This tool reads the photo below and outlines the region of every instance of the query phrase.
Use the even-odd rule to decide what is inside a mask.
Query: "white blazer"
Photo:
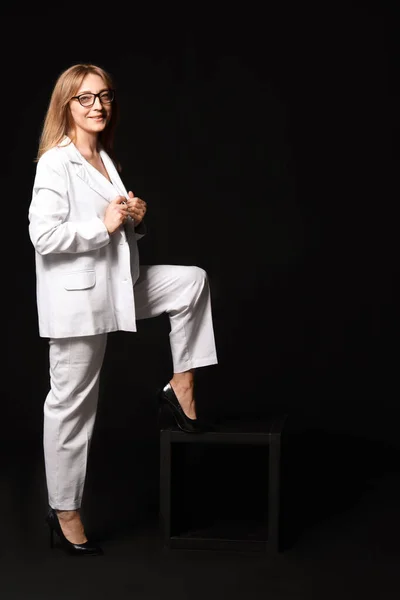
[[[29,235],[35,249],[36,287],[39,333],[40,337],[61,338],[92,335],[119,330],[136,331],[136,324],[133,286],[139,275],[139,258],[137,242],[145,233],[136,232],[131,218],[111,236],[102,221],[109,202],[118,195],[129,196],[111,159],[103,149],[101,155],[112,184],[82,156],[67,136],[62,143],[44,153],[38,161],[29,211]]]

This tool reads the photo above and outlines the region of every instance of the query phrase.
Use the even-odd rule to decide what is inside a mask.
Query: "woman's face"
[[[76,97],[70,101],[70,108],[75,130],[88,133],[99,133],[104,130],[111,117],[112,107],[110,100],[110,93],[105,82],[99,75],[93,74],[88,74],[83,80],[75,96],[80,96],[80,102]],[[101,97],[97,96],[94,99],[94,103],[90,105],[93,100],[93,94],[101,94]]]

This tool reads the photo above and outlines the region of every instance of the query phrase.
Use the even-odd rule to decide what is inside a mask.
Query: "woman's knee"
[[[186,275],[189,284],[194,284],[196,287],[201,288],[208,284],[208,277],[207,273],[202,267],[194,266],[188,266]]]

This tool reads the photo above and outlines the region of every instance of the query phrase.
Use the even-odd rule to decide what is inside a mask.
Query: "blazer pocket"
[[[88,270],[84,271],[75,272],[71,273],[66,276],[64,286],[66,290],[81,290],[91,288],[95,285],[96,280],[95,271],[93,270]]]

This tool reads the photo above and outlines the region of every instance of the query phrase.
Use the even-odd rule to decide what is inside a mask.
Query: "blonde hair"
[[[48,150],[58,145],[67,134],[72,139],[73,122],[69,105],[71,99],[77,92],[86,75],[93,74],[100,76],[108,88],[115,89],[111,75],[102,68],[96,65],[83,63],[71,66],[59,75],[54,86],[44,120],[35,163]],[[111,157],[120,171],[122,169],[113,154],[114,135],[118,117],[118,107],[116,98],[114,98],[110,121],[107,126],[99,135],[99,141],[101,146]]]

